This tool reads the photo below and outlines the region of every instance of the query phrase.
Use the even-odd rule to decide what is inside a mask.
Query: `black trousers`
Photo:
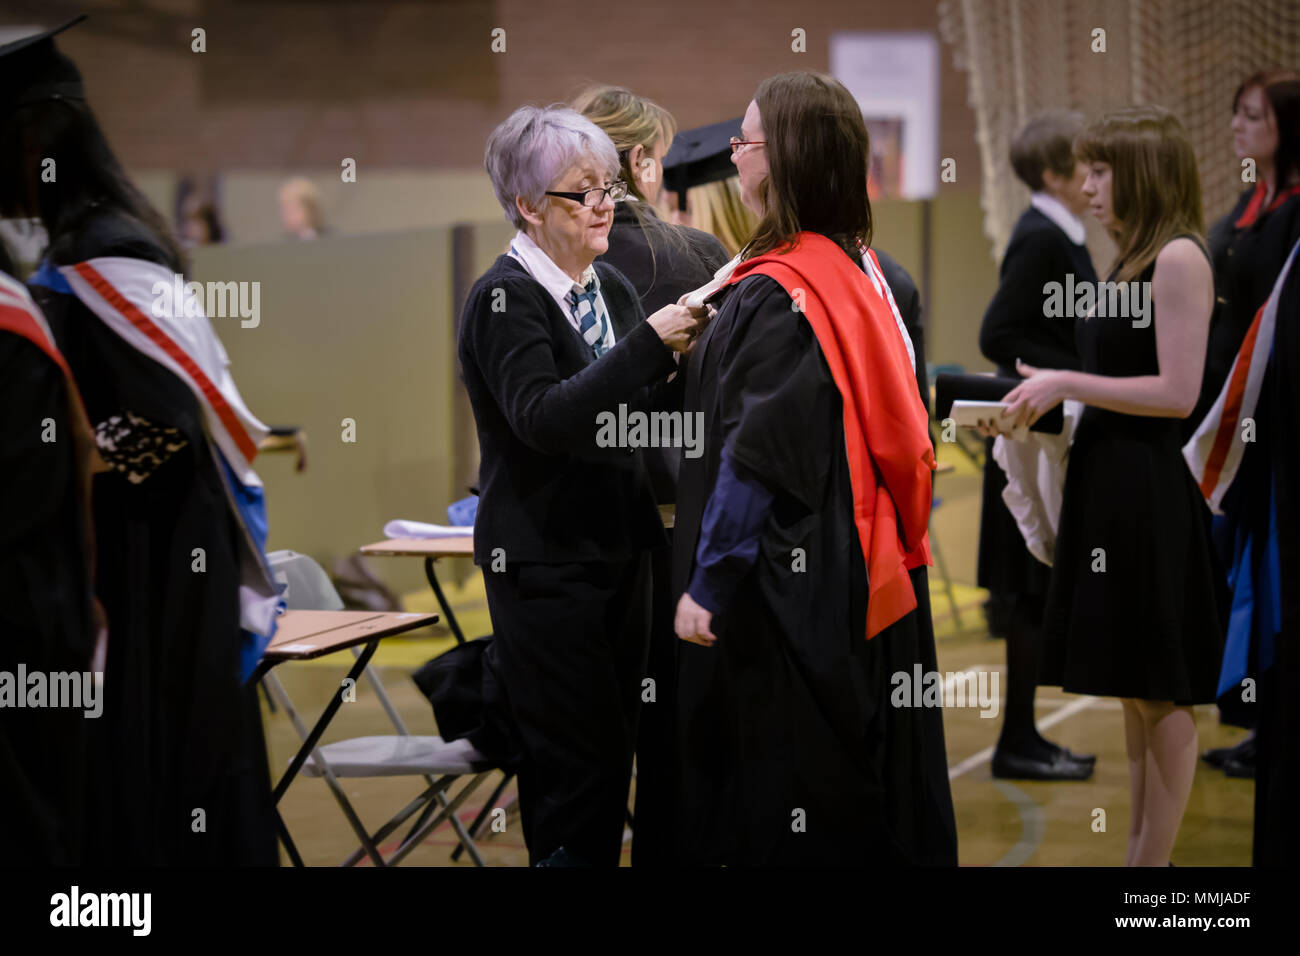
[[[527,563],[509,565],[502,573],[485,569],[484,578],[497,646],[496,661],[510,716],[523,750],[518,776],[521,819],[532,864],[547,858],[560,848],[591,865],[615,866],[619,863],[643,680],[646,670],[650,617],[650,557],[645,553],[630,561],[555,565]]]
[[[643,696],[636,754],[637,781],[635,803],[635,823],[631,859],[632,866],[676,866],[674,850],[675,832],[673,817],[676,794],[676,715],[677,651],[682,642],[676,635],[674,624],[676,606],[671,583],[671,548],[661,548],[652,553],[652,625],[646,674],[654,681],[654,696],[651,702]]]

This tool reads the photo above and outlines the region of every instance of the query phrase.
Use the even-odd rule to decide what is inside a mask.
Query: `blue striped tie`
[[[575,283],[567,299],[572,313],[579,326],[579,332],[586,343],[593,349],[594,355],[598,358],[607,351],[607,347],[603,344],[609,321],[603,302],[599,295],[599,277],[594,277],[587,287]]]

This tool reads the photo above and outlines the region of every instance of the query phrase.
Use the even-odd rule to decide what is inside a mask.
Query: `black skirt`
[[[1216,570],[1198,489],[1181,454],[1178,420],[1123,415],[1089,407],[1081,420],[1071,448],[1044,628],[1045,644],[1040,683],[1091,695],[1169,701],[1185,705],[1214,702],[1224,640],[1216,598]]]

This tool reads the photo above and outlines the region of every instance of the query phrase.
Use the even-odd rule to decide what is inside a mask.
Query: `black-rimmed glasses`
[[[628,191],[626,182],[619,181],[604,187],[599,187],[580,192],[546,191],[546,195],[569,199],[578,202],[587,207],[597,207],[603,203],[606,194],[615,202],[620,202],[626,198]]]

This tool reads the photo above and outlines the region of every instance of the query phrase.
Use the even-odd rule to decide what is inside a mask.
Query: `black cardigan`
[[[980,351],[996,364],[1000,375],[1019,378],[1014,364],[1017,358],[1032,366],[1047,369],[1080,369],[1080,361],[1074,339],[1075,319],[1066,317],[1049,318],[1044,315],[1044,285],[1049,282],[1065,283],[1067,273],[1074,273],[1076,283],[1095,282],[1097,278],[1086,246],[1075,244],[1050,218],[1031,206],[1020,217],[1014,229],[1001,265],[999,286],[985,313],[979,336]]]
[[[506,561],[557,563],[625,560],[667,542],[640,454],[629,449],[597,447],[597,415],[602,412],[618,413],[620,403],[643,411],[659,403],[662,390],[649,388],[677,369],[672,354],[645,320],[633,288],[617,270],[601,262],[594,264],[618,341],[598,362],[549,292],[514,258],[503,254],[471,288],[464,308],[459,341],[459,356],[480,442],[479,502],[474,535],[475,563],[490,567],[500,548]]]

